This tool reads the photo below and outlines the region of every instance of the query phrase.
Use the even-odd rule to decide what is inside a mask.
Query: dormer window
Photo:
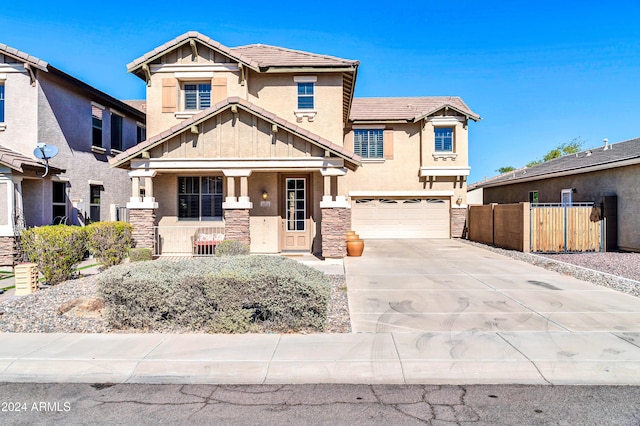
[[[189,83],[183,85],[184,93],[184,110],[202,110],[211,107],[211,83]]]
[[[300,122],[306,117],[308,121],[313,121],[316,115],[315,104],[315,88],[317,80],[317,76],[302,75],[304,76],[294,76],[294,82],[296,83],[297,93],[297,101],[294,113],[298,122]]]
[[[435,135],[435,152],[453,152],[453,134],[454,136],[453,128],[449,127],[438,127],[434,129]]]

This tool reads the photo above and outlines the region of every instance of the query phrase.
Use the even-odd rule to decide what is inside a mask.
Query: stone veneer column
[[[133,227],[132,235],[134,242],[134,246],[138,248],[154,248],[154,227],[156,218],[155,209],[134,208],[129,210],[129,222]]]
[[[250,228],[249,209],[227,209],[224,211],[225,227],[225,240],[239,241],[249,246],[251,242],[250,237]]]
[[[351,209],[340,207],[321,208],[321,224],[322,246],[322,256],[326,258],[342,258],[346,256],[346,233],[351,227]]]
[[[15,257],[16,253],[14,247],[15,242],[15,238],[10,236],[4,236],[0,238],[0,265],[7,266],[14,266]]]
[[[467,212],[468,210],[466,206],[454,207],[451,210],[451,236],[454,238],[461,238],[463,235],[463,231],[466,224],[467,218]]]

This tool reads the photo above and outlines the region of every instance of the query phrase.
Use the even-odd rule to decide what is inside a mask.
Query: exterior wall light
[[[462,203],[462,198],[463,197],[459,196],[458,197],[456,200],[456,204],[460,206]]]
[[[262,194],[262,198],[263,200],[267,200],[268,198],[268,193],[265,189]]]

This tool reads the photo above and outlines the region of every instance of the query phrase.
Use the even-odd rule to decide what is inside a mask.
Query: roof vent
[[[592,150],[591,152],[590,150],[586,152],[586,157],[588,157],[592,155]]]
[[[603,140],[604,146],[603,150],[605,151],[609,149],[610,149],[608,142],[608,139],[606,138]]]

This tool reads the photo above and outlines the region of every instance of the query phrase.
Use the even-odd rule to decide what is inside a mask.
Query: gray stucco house
[[[129,199],[130,179],[125,170],[109,168],[108,159],[145,139],[145,113],[136,102],[125,103],[85,83],[42,60],[0,43],[0,265],[12,265],[16,254],[15,236],[26,227],[46,225],[56,222],[80,224],[92,221],[117,219],[117,206],[124,206]],[[45,163],[34,156],[34,150],[40,142],[58,148],[58,155],[49,161],[50,167],[46,176]]]
[[[617,247],[623,250],[640,251],[640,177],[640,137],[626,141],[610,144],[606,140],[602,147],[588,149],[578,153],[568,155],[528,168],[523,168],[470,185],[467,190],[474,193],[482,192],[482,204],[527,202],[536,203],[559,203],[567,205],[582,202],[591,202],[600,207],[604,197],[607,197],[602,214],[609,218],[617,217]]]

